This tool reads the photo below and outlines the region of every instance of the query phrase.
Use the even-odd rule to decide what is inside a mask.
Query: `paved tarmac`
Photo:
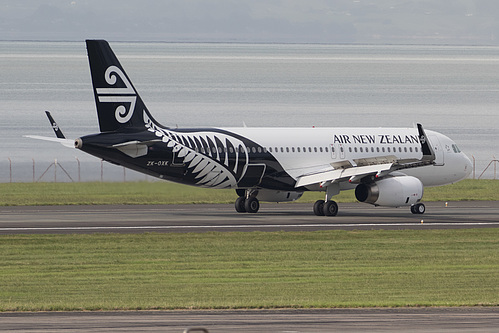
[[[497,332],[499,325],[499,308],[491,307],[466,308],[414,308],[368,309],[258,310],[200,311],[89,312],[19,313],[0,313],[0,331],[32,332],[183,332],[188,328],[203,328],[212,333],[241,332],[245,333],[256,332],[279,332],[283,333],[302,332],[447,332]],[[191,332],[204,332],[201,330],[194,330]]]
[[[426,203],[426,213],[422,215],[415,215],[410,212],[408,207],[400,208],[383,208],[359,203],[339,204],[340,211],[337,217],[318,217],[312,214],[312,204],[293,203],[289,204],[262,204],[258,214],[236,213],[232,204],[166,205],[84,206],[0,207],[0,234],[23,234],[36,233],[40,234],[81,233],[130,233],[153,232],[195,232],[218,231],[274,231],[278,230],[293,231],[306,231],[340,229],[346,230],[379,229],[440,229],[463,228],[499,228],[499,201],[471,201],[467,202],[435,202]]]
[[[424,215],[412,215],[407,208],[376,208],[363,204],[340,204],[340,214],[335,217],[318,217],[313,215],[310,204],[263,204],[258,214],[237,214],[232,205],[88,206],[13,207],[0,207],[0,234],[52,233],[115,233],[237,231],[311,230],[352,229],[434,229],[461,228],[499,228],[499,202],[449,202],[446,206],[444,202],[426,203],[427,211]],[[65,332],[69,331],[90,332],[132,331],[155,332],[182,332],[189,327],[199,327],[208,329],[210,333],[217,332],[379,332],[394,331],[417,332],[496,332],[499,325],[499,307],[477,307],[473,308],[432,308],[277,310],[203,311],[88,312],[0,313],[0,331],[33,332]]]

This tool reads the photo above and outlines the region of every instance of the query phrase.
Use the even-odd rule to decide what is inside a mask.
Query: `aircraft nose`
[[[462,154],[464,162],[464,170],[465,176],[462,178],[464,178],[468,177],[471,173],[473,168],[472,162],[471,162],[470,158],[463,153]]]

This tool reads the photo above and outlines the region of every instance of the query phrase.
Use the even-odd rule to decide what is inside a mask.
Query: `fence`
[[[143,180],[148,181],[152,179],[151,177],[134,171],[99,160],[87,160],[82,162],[77,158],[60,162],[56,159],[52,162],[42,161],[37,163],[33,157],[30,162],[14,162],[11,158],[7,158],[8,162],[8,170],[6,173],[4,168],[0,166],[0,182],[62,182],[103,181],[134,181]],[[484,168],[477,178],[477,160],[472,155],[473,169],[471,179],[497,179],[497,166],[499,159],[494,159],[479,164]]]
[[[66,160],[61,162],[56,159],[52,162],[42,161],[37,163],[34,158],[29,162],[15,162],[10,158],[8,158],[8,175],[0,169],[0,182],[62,182],[103,181],[131,181],[144,180],[148,181],[151,177],[134,171],[121,166],[117,166],[100,160],[86,161],[82,162],[77,158],[73,161]]]
[[[483,178],[482,177],[489,168],[489,167],[493,165],[493,174],[494,174],[493,178],[495,181],[497,174],[497,164],[499,161],[499,160],[495,159],[495,156],[494,159],[490,161],[478,178],[479,179]],[[475,179],[475,160],[474,156],[472,156],[473,162],[473,179]]]

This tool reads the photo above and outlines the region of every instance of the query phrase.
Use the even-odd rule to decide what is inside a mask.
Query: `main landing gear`
[[[336,202],[331,200],[327,201],[323,200],[320,200],[316,201],[313,207],[314,214],[317,216],[336,216],[338,212],[338,206]]]
[[[258,193],[258,191],[248,191],[248,193],[245,192],[247,191],[240,191],[242,192],[237,192],[240,196],[236,199],[235,204],[235,208],[238,213],[257,213],[260,207],[259,200],[255,197]]]
[[[336,216],[338,212],[338,204],[334,201],[329,201],[319,200],[314,203],[313,209],[315,216]],[[417,203],[419,204],[412,205],[410,209],[413,214],[425,214],[425,205],[421,203]]]

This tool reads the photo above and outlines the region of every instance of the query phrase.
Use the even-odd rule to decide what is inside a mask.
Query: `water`
[[[475,157],[477,178],[494,156],[499,157],[499,47],[442,46],[304,45],[297,44],[111,43],[114,49],[146,104],[158,121],[169,126],[240,126],[244,123],[249,126],[304,126],[339,127],[343,126],[406,127],[420,121],[428,129],[436,130],[453,138],[467,155]],[[84,42],[0,42],[0,182],[17,181],[32,181],[34,159],[36,181],[55,159],[77,181],[80,162],[82,180],[137,180],[146,177],[105,163],[102,170],[100,160],[73,149],[65,148],[58,144],[22,138],[23,134],[53,136],[43,110],[50,110],[68,138],[99,132]],[[53,167],[41,179],[47,181],[69,181],[60,167],[55,173]],[[483,176],[492,179],[495,173],[491,167]]]

